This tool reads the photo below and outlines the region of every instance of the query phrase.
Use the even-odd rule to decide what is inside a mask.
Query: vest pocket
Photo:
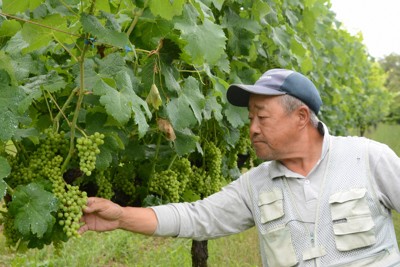
[[[282,189],[274,188],[272,191],[262,192],[259,194],[259,198],[258,205],[260,210],[261,222],[261,223],[265,223],[279,218],[283,216],[284,215],[283,206],[283,194],[281,190]]]
[[[331,196],[329,200],[333,225],[333,229],[335,236],[336,247],[340,251],[347,251],[372,245],[376,242],[374,227],[375,226],[371,214],[366,198],[366,194],[367,190],[364,188],[359,189],[353,189],[343,192],[339,192]]]
[[[278,228],[263,234],[263,238],[265,246],[265,250],[267,261],[269,266],[286,267],[295,266],[298,262],[293,246],[290,232],[288,228],[284,224]]]

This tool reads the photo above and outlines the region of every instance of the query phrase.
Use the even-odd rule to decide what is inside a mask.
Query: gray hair
[[[281,102],[282,107],[286,110],[287,113],[291,113],[292,112],[301,106],[305,106],[309,109],[310,113],[310,121],[312,125],[316,128],[318,128],[319,119],[318,118],[314,111],[311,110],[305,103],[298,99],[294,97],[287,94],[286,94],[284,95],[283,95],[279,98]]]

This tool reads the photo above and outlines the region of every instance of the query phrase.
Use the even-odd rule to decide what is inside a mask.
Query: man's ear
[[[302,105],[302,106],[299,107],[297,111],[298,121],[300,128],[303,128],[309,123],[310,119],[310,111],[308,107]]]

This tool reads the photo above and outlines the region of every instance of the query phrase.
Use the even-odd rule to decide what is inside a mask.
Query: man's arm
[[[117,229],[122,229],[137,233],[148,235],[152,235],[155,231],[157,227],[157,218],[153,210],[149,208],[123,207],[106,199],[92,197],[88,199],[87,206],[84,211],[81,221],[85,223],[80,229],[79,232],[81,234],[89,230],[96,231],[109,231]]]

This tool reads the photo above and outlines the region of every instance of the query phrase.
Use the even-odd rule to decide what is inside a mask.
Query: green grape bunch
[[[220,190],[222,186],[225,182],[221,171],[222,165],[222,155],[221,150],[217,147],[215,143],[208,141],[203,143],[204,156],[204,163],[202,167],[193,166],[188,185],[189,189],[196,193],[202,198],[210,195]]]
[[[111,182],[108,177],[110,176],[110,173],[108,172],[102,171],[98,171],[96,174],[96,183],[98,187],[97,193],[96,196],[108,199],[111,199],[114,195],[113,186]]]
[[[171,170],[175,172],[177,174],[177,178],[179,182],[179,188],[178,192],[181,196],[182,195],[186,189],[188,183],[189,183],[191,175],[192,175],[192,170],[190,161],[186,158],[181,158],[174,161],[171,167]]]
[[[170,169],[169,169],[158,172],[155,173],[150,181],[149,187],[149,191],[155,193],[159,195],[165,199],[171,202],[179,202],[179,192],[180,182],[178,181],[178,177],[177,173]]]
[[[82,210],[85,206],[87,202],[87,195],[85,191],[80,191],[78,186],[74,186],[68,184],[65,191],[62,194],[60,198],[59,198],[61,202],[61,206],[58,213],[59,223],[63,228],[64,232],[66,233],[67,237],[80,237],[78,231],[80,227],[80,219],[83,215]]]
[[[93,135],[81,137],[77,138],[76,147],[78,151],[78,156],[80,160],[79,163],[80,169],[88,176],[90,176],[95,168],[96,161],[96,157],[100,152],[99,146],[104,144],[104,134],[97,133],[96,131]]]

